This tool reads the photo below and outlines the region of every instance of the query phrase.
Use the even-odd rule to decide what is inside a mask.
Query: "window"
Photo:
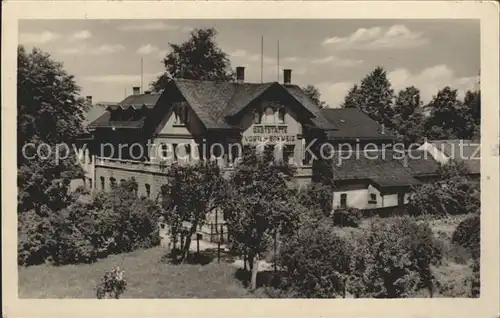
[[[121,179],[120,181],[120,185],[124,185],[125,181],[125,179]]]
[[[110,184],[111,188],[115,188],[116,184],[116,179],[114,177],[110,177]]]
[[[275,118],[274,109],[272,107],[268,107],[265,112],[265,117],[263,121],[265,123],[273,123],[275,122]]]
[[[174,111],[174,124],[180,124],[181,122],[181,112],[180,105],[175,105],[174,108],[173,113]]]
[[[200,160],[204,160],[205,158],[205,151],[204,147],[205,148],[203,143],[199,143],[201,144],[198,144],[198,152],[199,158]]]
[[[166,144],[162,143],[161,146],[161,159],[165,160],[166,159],[168,158],[168,148]]]
[[[340,196],[340,208],[347,208],[347,194],[343,193]]]
[[[191,154],[192,156],[191,149],[191,144],[184,144],[185,154],[185,159],[186,161],[190,161],[191,159]]]
[[[174,106],[174,124],[181,125],[185,125],[183,124],[187,123],[188,117],[188,107],[183,103],[179,103]]]
[[[105,189],[105,178],[101,176],[100,178],[101,184],[101,190],[104,191]]]
[[[89,188],[92,189],[93,183],[93,182],[92,178],[89,178]]]
[[[146,197],[149,198],[150,198],[151,192],[150,193],[151,188],[150,190],[150,186],[149,184],[145,184],[146,193]]]
[[[254,109],[253,114],[253,123],[256,124],[260,124],[261,122],[261,115],[259,111]]]
[[[172,156],[171,157],[175,162],[177,159],[177,153],[176,155],[177,148],[177,144],[172,144],[171,147]]]
[[[294,165],[294,145],[285,145],[283,149],[283,162]]]
[[[368,203],[371,204],[376,204],[377,202],[377,195],[373,193],[371,193],[370,196]]]
[[[283,124],[285,123],[285,115],[286,111],[284,107],[280,107],[278,111],[278,123]]]

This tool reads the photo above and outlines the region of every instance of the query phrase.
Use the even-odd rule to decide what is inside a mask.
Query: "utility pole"
[[[279,64],[279,41],[277,41],[277,79],[278,83],[280,79]]]
[[[143,90],[143,59],[141,56],[141,95],[144,91]]]

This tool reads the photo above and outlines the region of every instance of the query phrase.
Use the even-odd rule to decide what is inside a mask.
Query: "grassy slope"
[[[216,260],[206,265],[173,265],[160,262],[165,250],[159,247],[146,250],[140,250],[130,253],[110,256],[93,264],[72,265],[57,267],[45,265],[26,267],[19,267],[19,298],[95,298],[95,287],[105,272],[110,269],[116,264],[124,270],[124,275],[129,285],[122,298],[239,298],[253,297],[234,276],[237,269],[224,262],[218,264]]]

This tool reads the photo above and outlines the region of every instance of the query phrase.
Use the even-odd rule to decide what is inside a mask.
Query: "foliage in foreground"
[[[334,211],[332,215],[333,223],[333,225],[340,227],[358,227],[361,222],[361,211],[355,208],[346,208],[348,209],[343,209]]]
[[[351,249],[347,241],[336,234],[330,221],[321,221],[316,220],[304,222],[296,234],[285,239],[280,252],[279,264],[284,272],[281,283],[281,288],[299,297],[316,298],[333,298],[345,296],[345,285],[349,270],[349,262]]]
[[[460,176],[454,176],[447,179],[433,183],[430,183],[419,186],[412,191],[407,209],[408,214],[412,216],[428,215],[445,216],[470,213],[478,211],[480,206],[480,199],[478,195],[478,189],[467,180],[467,178]],[[447,169],[446,174],[451,173]]]
[[[303,209],[294,196],[296,192],[289,188],[289,183],[293,177],[294,169],[285,163],[279,163],[275,162],[270,152],[266,151],[263,155],[258,155],[254,150],[244,154],[242,162],[238,165],[229,182],[227,199],[225,209],[225,216],[227,221],[229,234],[239,252],[247,256],[252,273],[251,281],[252,289],[256,289],[256,281],[258,262],[274,241],[275,245],[279,236],[292,232],[296,223],[296,219]]]
[[[452,236],[452,242],[466,248],[470,251],[473,258],[479,258],[480,254],[480,215],[478,214],[470,217],[462,221],[457,227]]]
[[[452,237],[452,241],[457,244],[464,247],[470,251],[473,259],[471,266],[472,273],[471,282],[471,297],[479,297],[480,293],[480,231],[481,233],[480,224],[480,215],[477,214],[461,222],[457,227]]]
[[[146,248],[158,245],[160,241],[156,221],[158,212],[155,204],[150,201],[137,198],[136,194],[128,188],[128,184],[116,188],[109,194],[100,193],[91,204],[74,203],[66,208],[56,211],[44,209],[42,215],[33,210],[18,215],[18,264],[27,266],[47,262],[57,265],[80,263],[91,263],[101,257],[105,257],[110,254],[129,252],[139,248]]]
[[[97,299],[103,299],[110,298],[119,299],[126,289],[127,283],[123,276],[123,270],[116,266],[114,266],[111,270],[107,271],[101,279],[100,283],[96,286],[96,295]]]
[[[181,234],[181,246],[178,261],[183,261],[187,258],[191,242],[191,238],[199,227],[203,225],[208,214],[221,206],[225,196],[225,183],[218,165],[212,162],[205,163],[200,161],[198,164],[185,166],[174,165],[170,167],[167,173],[168,181],[161,189],[162,193],[162,203],[164,210],[164,215],[165,221],[169,224],[171,232],[173,236],[175,247],[177,235]]]
[[[363,232],[355,244],[352,253],[348,286],[348,291],[356,297],[373,298],[396,298],[409,297],[418,290],[426,287],[432,295],[432,285],[433,277],[429,265],[438,263],[441,259],[442,255],[429,226],[424,223],[417,223],[409,217],[398,217],[389,222],[385,220],[376,220],[368,230]]]

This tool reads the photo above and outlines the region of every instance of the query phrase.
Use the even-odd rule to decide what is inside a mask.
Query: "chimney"
[[[133,88],[133,95],[140,95],[140,87],[136,86],[134,87]]]
[[[283,72],[284,78],[284,82],[285,86],[287,84],[291,84],[291,74],[292,70],[290,69],[284,69]]]
[[[239,84],[243,84],[244,82],[244,73],[245,67],[244,67],[238,66],[240,67],[236,67],[236,73],[237,83]]]
[[[86,103],[90,105],[92,105],[92,96],[86,96]]]

